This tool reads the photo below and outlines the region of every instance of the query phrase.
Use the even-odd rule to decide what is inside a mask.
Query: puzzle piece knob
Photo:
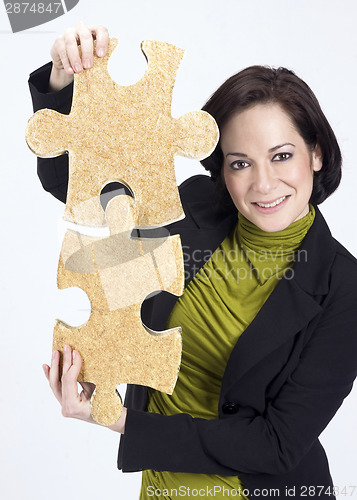
[[[114,424],[120,417],[122,412],[123,405],[122,404],[121,398],[117,390],[108,392],[101,390],[97,387],[91,399],[91,412],[92,416],[98,423],[102,425],[107,426]]]

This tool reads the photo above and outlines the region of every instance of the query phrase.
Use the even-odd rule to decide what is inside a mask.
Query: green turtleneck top
[[[281,278],[291,278],[291,267],[297,256],[299,246],[313,222],[315,215],[314,208],[310,205],[309,213],[282,231],[269,233],[263,231],[240,214],[237,224],[191,281],[173,308],[167,324],[167,328],[182,326],[182,360],[177,382],[172,395],[149,389],[148,411],[168,415],[179,413],[187,413],[194,417],[209,419],[218,419],[218,405],[222,379],[231,352],[241,334],[252,321]],[[207,491],[216,487],[239,491],[233,495],[239,498],[246,498],[241,491],[244,487],[238,477],[187,473],[159,472],[148,470],[143,472],[141,494],[140,499],[154,498],[151,494],[155,488],[161,492],[160,498],[170,499],[179,498],[184,490],[187,495],[188,488]]]

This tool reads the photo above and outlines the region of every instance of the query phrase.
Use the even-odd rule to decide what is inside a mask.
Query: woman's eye
[[[273,161],[285,161],[289,159],[293,155],[290,153],[278,153],[273,157]]]
[[[248,167],[249,167],[250,164],[248,162],[242,160],[238,161],[235,161],[229,165],[234,170],[242,170]]]

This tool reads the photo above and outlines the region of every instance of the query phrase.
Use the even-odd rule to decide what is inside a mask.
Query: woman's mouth
[[[272,202],[265,203],[257,202],[256,202],[258,206],[265,208],[269,208],[275,206],[279,204],[283,201],[285,200],[286,196],[284,196]]]
[[[259,212],[266,213],[271,213],[276,211],[286,204],[288,197],[289,199],[289,194],[288,196],[283,196],[274,200],[266,202],[253,202],[253,203],[259,211]]]

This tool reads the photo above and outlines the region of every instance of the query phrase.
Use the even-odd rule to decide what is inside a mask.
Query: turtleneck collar
[[[307,258],[303,255],[299,255],[298,249],[311,226],[315,217],[315,212],[314,207],[310,204],[310,211],[306,216],[294,222],[282,231],[272,232],[265,232],[247,219],[240,213],[235,236],[237,242],[254,270],[260,284],[264,284],[267,280],[273,276],[279,275],[298,258]]]

